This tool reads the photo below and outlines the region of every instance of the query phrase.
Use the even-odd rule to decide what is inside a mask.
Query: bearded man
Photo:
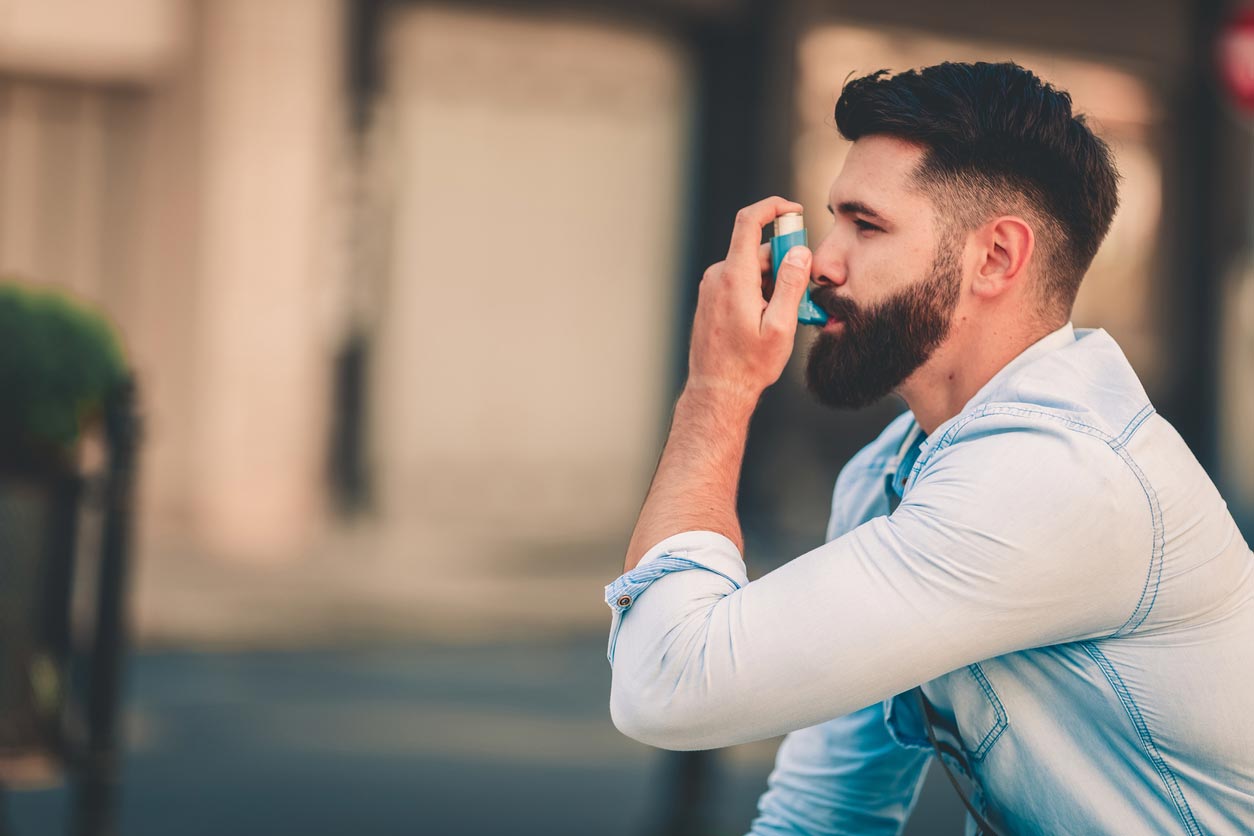
[[[815,249],[792,248],[769,291],[769,250],[760,245],[763,227],[800,205],[774,196],[739,212],[726,260],[710,267],[701,281],[685,387],[675,406],[669,437],[626,553],[625,574],[606,588],[611,609],[612,718],[620,730],[641,741],[673,750],[714,748],[786,733],[753,834],[898,834],[913,805],[929,763],[938,758],[968,805],[968,834],[1233,834],[1254,832],[1254,558],[1215,487],[1171,425],[1157,414],[1117,344],[1101,329],[1074,329],[1069,319],[1077,289],[1115,215],[1118,177],[1108,148],[1072,110],[1070,97],[1015,64],[946,64],[895,75],[878,72],[846,83],[835,109],[836,126],[853,145],[829,195],[835,226]],[[829,316],[807,360],[807,386],[822,403],[857,408],[893,392],[909,407],[837,477],[826,544],[749,583],[735,501],[749,420],[762,391],[778,379],[793,349],[797,306],[806,288]]]

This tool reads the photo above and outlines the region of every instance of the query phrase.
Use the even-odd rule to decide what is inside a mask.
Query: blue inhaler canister
[[[774,235],[771,240],[772,274],[777,275],[781,264],[787,252],[794,246],[807,245],[807,237],[802,213],[785,213],[774,220]],[[803,324],[820,325],[825,324],[828,319],[827,313],[812,302],[807,288],[800,303],[798,313],[798,321]]]

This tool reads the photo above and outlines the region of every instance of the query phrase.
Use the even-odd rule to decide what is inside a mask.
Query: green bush
[[[0,280],[0,467],[17,468],[59,466],[71,462],[78,440],[86,425],[98,416],[108,395],[127,379],[127,367],[119,338],[107,319],[89,307],[60,292]]]

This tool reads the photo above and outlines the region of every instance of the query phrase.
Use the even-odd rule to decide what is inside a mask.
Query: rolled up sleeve
[[[646,552],[636,567],[605,587],[605,601],[613,613],[606,659],[613,665],[616,642],[626,614],[646,590],[659,580],[672,573],[696,569],[711,573],[722,580],[705,579],[723,587],[728,593],[748,584],[745,564],[737,548],[727,537],[712,531],[690,531],[668,537]]]
[[[895,513],[872,520],[748,584],[741,555],[729,540],[711,532],[689,532],[659,543],[638,567],[609,586],[606,597],[614,611],[610,642],[612,662],[611,714],[620,731],[647,744],[677,750],[713,748],[776,735],[851,713],[962,666],[1016,650],[1104,635],[1124,623],[1143,591],[1154,537],[1141,486],[1107,445],[1083,434],[1060,431],[1052,425],[1028,428],[986,422],[930,460]]]

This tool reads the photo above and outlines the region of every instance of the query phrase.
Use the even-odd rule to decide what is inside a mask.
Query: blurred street
[[[280,836],[427,834],[434,836],[628,835],[656,833],[668,755],[631,741],[614,730],[608,714],[609,671],[599,637],[583,641],[524,646],[404,647],[332,652],[144,653],[132,659],[120,832],[128,836]],[[747,828],[772,761],[777,740],[726,749],[713,779],[717,792],[706,807],[716,834],[741,834]],[[61,789],[11,794],[8,799],[15,836],[46,836],[66,832],[66,792]],[[932,773],[907,836],[941,836],[960,832],[961,807],[939,772]]]

